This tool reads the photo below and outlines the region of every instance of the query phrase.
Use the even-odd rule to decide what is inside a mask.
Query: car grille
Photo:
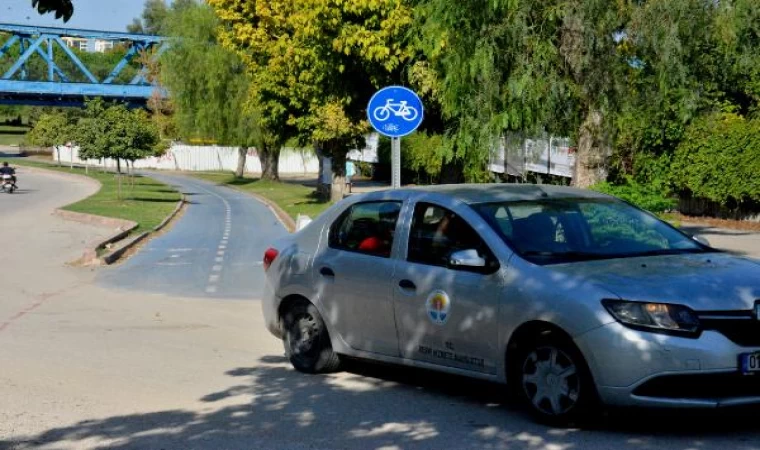
[[[672,375],[656,377],[644,383],[635,389],[633,394],[639,396],[675,399],[723,399],[741,397],[749,397],[760,396],[760,376],[754,375],[743,375],[736,373],[727,373],[725,374],[681,375]]]
[[[757,320],[752,311],[722,311],[720,312],[702,312],[698,313],[699,318],[702,329],[714,331],[720,333],[730,340],[738,345],[745,347],[755,347],[760,346],[760,320]]]

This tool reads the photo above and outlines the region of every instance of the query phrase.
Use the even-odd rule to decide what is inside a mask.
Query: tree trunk
[[[318,197],[322,200],[327,200],[329,196],[328,195],[328,191],[325,184],[323,183],[324,163],[324,158],[325,156],[322,150],[321,144],[314,140],[313,144],[314,150],[318,160],[318,165],[319,165],[317,177],[316,192]]]
[[[590,108],[583,123],[580,128],[576,155],[575,168],[575,173],[573,179],[573,186],[581,188],[587,188],[599,182],[605,181],[607,177],[607,159],[609,147],[603,131],[603,115],[597,108]]]
[[[248,148],[247,147],[242,146],[238,148],[238,161],[235,173],[235,178],[243,178],[245,170]]]
[[[280,147],[275,148],[267,146],[263,146],[259,150],[258,155],[262,170],[261,177],[264,180],[279,181],[279,167]]]
[[[120,174],[121,174],[121,169],[120,158],[116,158],[117,169],[117,173]]]
[[[346,161],[347,151],[335,151],[331,152],[332,156],[332,181],[330,193],[330,200],[334,203],[343,199],[346,186]]]

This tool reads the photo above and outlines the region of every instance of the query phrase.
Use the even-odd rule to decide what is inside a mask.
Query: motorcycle
[[[0,180],[0,190],[7,193],[12,194],[17,188],[13,180],[13,175],[3,174],[2,176],[2,180]]]

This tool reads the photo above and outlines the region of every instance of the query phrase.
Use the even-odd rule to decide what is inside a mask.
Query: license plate
[[[740,369],[741,373],[746,374],[760,372],[760,352],[751,353],[741,354],[739,357],[739,361]]]

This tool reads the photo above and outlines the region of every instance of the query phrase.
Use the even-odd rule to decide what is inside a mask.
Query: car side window
[[[336,249],[366,254],[386,258],[390,257],[397,222],[401,208],[401,202],[391,201],[356,203],[341,214],[331,227],[328,242],[329,247]]]
[[[477,250],[479,256],[486,260],[486,266],[482,271],[491,272],[498,268],[498,263],[490,250],[474,229],[458,215],[447,209],[437,205],[425,203],[418,203],[415,207],[408,244],[407,261],[429,265],[448,267],[451,254],[461,250]]]

